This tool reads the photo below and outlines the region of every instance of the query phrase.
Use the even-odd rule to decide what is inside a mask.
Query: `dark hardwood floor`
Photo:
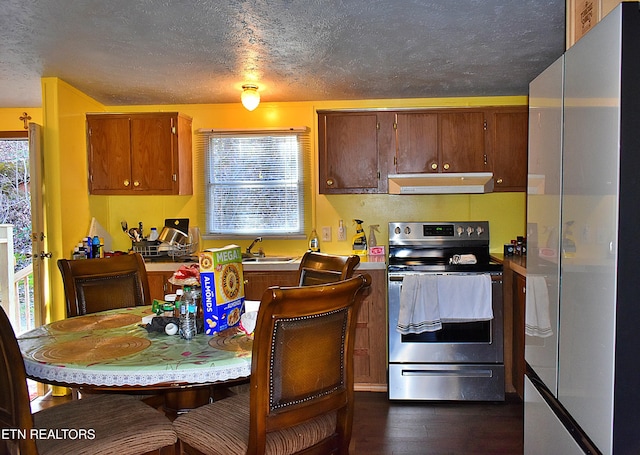
[[[448,403],[414,402],[389,402],[385,393],[356,392],[356,396],[352,442],[352,453],[359,455],[435,455],[499,454],[521,455],[523,451],[523,403],[517,398],[509,397],[504,403],[452,402]],[[31,407],[34,411],[66,401],[68,397],[59,398],[47,396],[33,402]]]
[[[510,398],[504,403],[451,402],[447,403],[415,402],[389,402],[384,393],[370,393],[358,392],[356,396],[353,433],[353,446],[356,454],[375,455],[455,455],[478,454],[508,454],[521,455],[523,451],[523,405],[519,398]]]

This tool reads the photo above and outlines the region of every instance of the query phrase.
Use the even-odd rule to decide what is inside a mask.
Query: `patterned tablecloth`
[[[248,377],[251,371],[251,353],[252,341],[238,330],[232,328],[223,335],[211,336],[200,334],[190,341],[157,332],[148,333],[143,326],[142,318],[151,314],[151,306],[114,310],[62,320],[38,328],[21,335],[18,340],[25,364],[27,375],[42,382],[72,386],[84,385],[103,386],[157,386],[206,384]]]

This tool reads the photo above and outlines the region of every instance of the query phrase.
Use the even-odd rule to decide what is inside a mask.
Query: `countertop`
[[[507,266],[512,270],[517,273],[523,276],[526,276],[526,256],[505,256],[503,253],[495,254],[492,253],[490,256],[493,260]]]
[[[297,271],[300,264],[300,257],[291,261],[283,262],[275,262],[243,263],[243,270],[248,272],[253,271]],[[168,260],[167,262],[151,261],[146,261],[145,265],[148,272],[171,272],[176,270],[183,265],[189,266],[194,264],[194,262],[185,262]],[[355,270],[386,270],[386,264],[383,256],[381,261],[369,260],[364,256]]]

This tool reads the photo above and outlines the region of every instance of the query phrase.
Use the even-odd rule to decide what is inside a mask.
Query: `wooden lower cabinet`
[[[163,300],[166,294],[174,292],[175,288],[172,284],[168,282],[169,278],[174,274],[170,271],[157,271],[149,272],[148,270],[147,275],[150,289],[151,299]]]
[[[372,279],[371,291],[362,304],[358,315],[354,353],[354,375],[355,389],[361,391],[378,391],[383,392],[387,390],[387,383],[386,288],[386,270],[366,270]],[[297,283],[298,271],[244,271],[245,285],[245,297],[250,300],[260,300],[265,290],[272,285],[295,286]]]
[[[298,279],[298,270],[293,271],[245,271],[243,272],[245,284],[245,299],[258,301],[262,299],[263,292],[271,286],[296,286]]]
[[[524,355],[525,347],[525,327],[526,277],[514,272],[513,287],[513,312],[514,321],[513,344],[513,363],[512,367],[513,383],[517,394],[524,399],[524,377],[526,368]]]
[[[355,391],[370,391],[387,392],[387,335],[386,274],[385,270],[366,270],[372,279],[371,291],[362,303],[358,316],[354,352],[354,373]]]
[[[526,367],[524,353],[525,331],[524,333],[525,313],[526,267],[525,268],[526,259],[516,257],[512,259],[504,259],[503,266],[503,290],[504,312],[504,355],[505,377],[505,393],[514,394],[524,400],[524,377]]]

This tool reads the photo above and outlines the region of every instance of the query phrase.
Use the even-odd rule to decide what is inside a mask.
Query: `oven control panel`
[[[389,222],[389,244],[403,244],[407,242],[430,243],[457,243],[463,241],[464,243],[473,242],[484,243],[488,244],[489,240],[489,221],[469,221],[465,222]]]

